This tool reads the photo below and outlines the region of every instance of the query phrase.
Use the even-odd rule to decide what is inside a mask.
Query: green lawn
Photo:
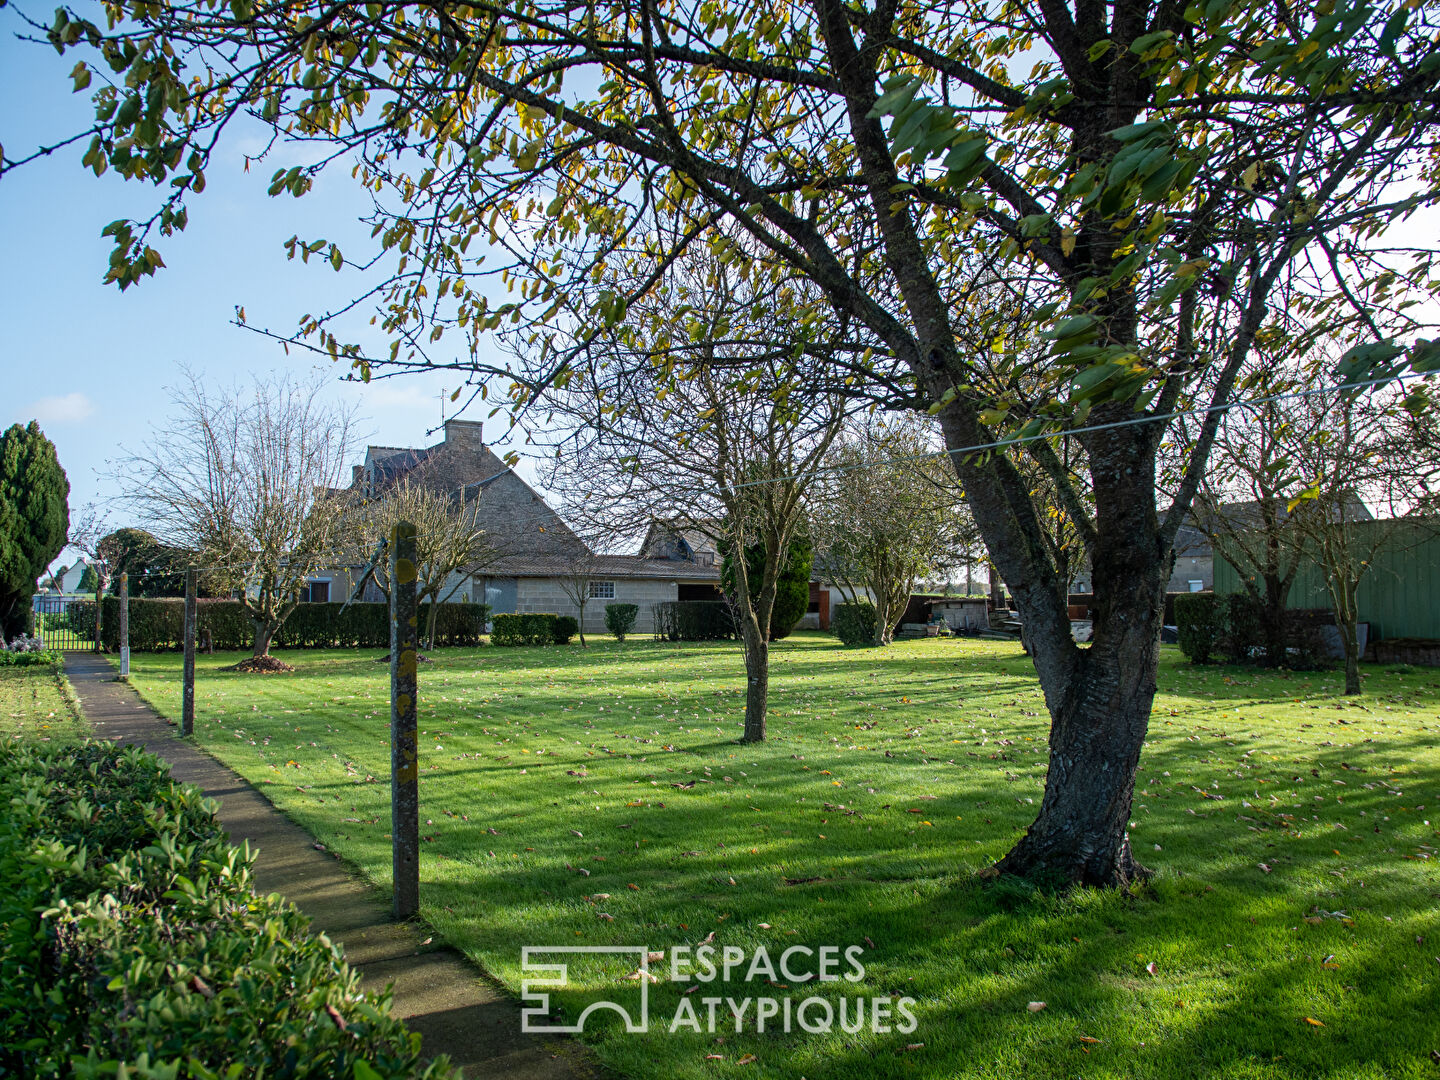
[[[38,665],[22,667],[0,667],[0,739],[71,740],[81,738],[87,731],[74,706],[74,700],[58,666]]]
[[[764,981],[700,985],[688,977],[651,986],[651,1033],[628,1035],[610,1012],[591,1015],[586,1036],[606,1063],[633,1077],[1326,1077],[1440,1077],[1440,880],[1434,859],[1440,803],[1440,672],[1369,670],[1365,699],[1339,699],[1339,675],[1280,676],[1223,668],[1193,669],[1167,648],[1131,835],[1156,880],[1136,898],[1084,890],[1061,898],[976,879],[1032,819],[1045,768],[1047,720],[1029,662],[1011,645],[962,640],[902,642],[884,651],[844,650],[828,637],[801,633],[773,650],[771,741],[761,748],[736,745],[743,709],[742,665],[735,645],[597,644],[567,648],[442,651],[421,672],[422,913],[441,933],[518,991],[521,945],[644,945],[656,951],[704,941],[778,953],[793,944],[863,946],[863,981],[771,987]],[[390,877],[386,668],[367,652],[290,653],[294,675],[246,676],[218,671],[235,656],[199,657],[197,739],[382,886]],[[704,997],[915,997],[916,1031],[813,1034],[754,1029],[755,1006],[720,1034],[667,1030],[683,996],[704,1020]],[[639,993],[619,959],[569,965],[584,984],[556,995],[568,1019],[602,996],[631,1002]],[[179,657],[169,655],[134,657],[132,681],[166,714],[179,713]]]

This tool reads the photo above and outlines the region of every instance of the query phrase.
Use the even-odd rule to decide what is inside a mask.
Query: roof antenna
[[[444,405],[445,405],[446,395],[446,389],[442,388],[439,395],[440,401],[440,411],[441,427],[443,428],[446,422]]]

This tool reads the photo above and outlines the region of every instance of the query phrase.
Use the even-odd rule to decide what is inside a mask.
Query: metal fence
[[[94,641],[88,636],[84,637],[72,626],[68,609],[70,604],[81,602],[85,598],[58,596],[35,596],[33,604],[36,635],[41,637],[47,648],[59,650],[88,650],[94,648]]]
[[[1433,519],[1416,525],[1397,527],[1393,522],[1358,522],[1352,527],[1362,531],[1385,528],[1392,530],[1378,549],[1372,565],[1360,582],[1357,596],[1360,620],[1370,623],[1372,640],[1402,638],[1440,639],[1440,534]],[[1299,568],[1288,596],[1288,608],[1332,608],[1323,570],[1314,560],[1306,560]],[[1240,572],[1217,552],[1214,561],[1214,591],[1218,593],[1240,592],[1243,588]]]

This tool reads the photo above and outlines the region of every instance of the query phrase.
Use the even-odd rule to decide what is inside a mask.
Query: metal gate
[[[84,602],[78,599],[62,596],[36,596],[34,600],[35,622],[35,633],[43,639],[46,648],[58,650],[89,650],[94,648],[93,636],[83,636],[72,623],[69,605]]]

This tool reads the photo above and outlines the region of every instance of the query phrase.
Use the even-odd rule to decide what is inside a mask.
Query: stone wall
[[[654,628],[653,610],[656,603],[676,600],[678,591],[675,581],[660,579],[616,579],[615,584],[615,598],[592,598],[585,606],[584,632],[588,634],[605,634],[605,605],[612,603],[635,603],[639,608],[634,634],[651,634]],[[566,596],[559,580],[554,578],[524,577],[517,581],[517,611],[521,613],[551,612],[562,615],[578,616],[577,606]]]

